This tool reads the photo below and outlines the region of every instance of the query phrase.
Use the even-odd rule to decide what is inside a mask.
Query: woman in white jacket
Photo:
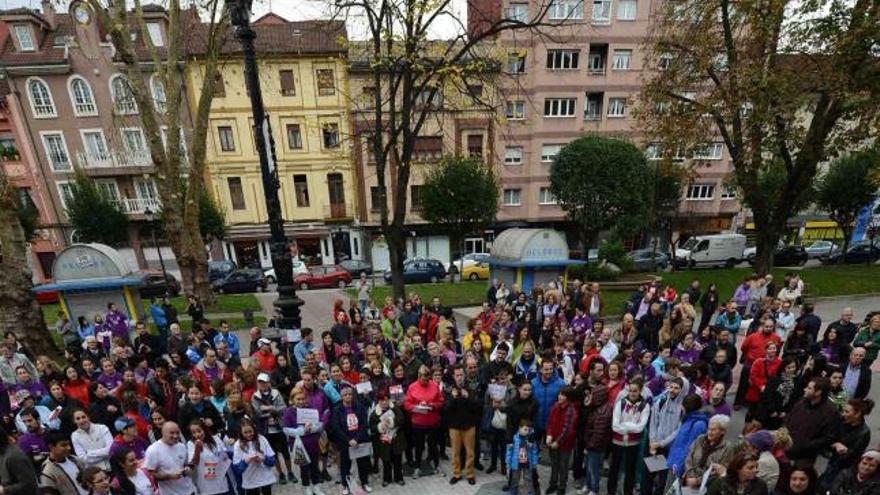
[[[608,484],[608,493],[617,493],[618,475],[622,463],[624,463],[624,495],[632,495],[635,481],[636,466],[642,435],[648,423],[651,407],[642,394],[643,383],[636,379],[628,384],[626,396],[616,402],[613,410],[612,423],[612,439],[611,462]]]
[[[190,423],[189,428],[192,437],[187,443],[188,456],[190,464],[194,466],[194,481],[199,495],[216,495],[228,493],[230,485],[227,477],[231,463],[225,445],[219,436],[211,436],[207,434],[207,428],[200,419]]]

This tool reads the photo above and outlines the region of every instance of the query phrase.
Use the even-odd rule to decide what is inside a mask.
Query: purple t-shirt
[[[129,449],[136,454],[135,455],[138,460],[143,460],[145,456],[145,452],[148,446],[147,442],[138,436],[133,441],[129,442],[126,441],[118,434],[111,445],[109,453],[112,458],[125,447]]]
[[[42,435],[29,432],[19,437],[17,444],[19,448],[32,458],[38,459],[45,458],[48,454],[49,450],[46,442]]]
[[[108,374],[102,372],[95,380],[105,386],[108,390],[112,390],[118,387],[122,383],[123,379],[123,375],[119,372],[115,372],[111,375],[106,375]]]

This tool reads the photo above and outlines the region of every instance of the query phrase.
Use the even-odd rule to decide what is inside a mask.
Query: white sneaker
[[[362,488],[366,493],[372,493],[373,491],[373,490],[368,484],[364,484],[363,483]]]
[[[585,487],[584,487],[577,489],[576,492],[579,495],[583,495],[587,493],[587,488]]]
[[[325,495],[325,494],[321,489],[319,485],[314,485],[311,487],[313,495]]]
[[[304,488],[304,495],[315,495],[311,486],[307,486],[305,487]]]

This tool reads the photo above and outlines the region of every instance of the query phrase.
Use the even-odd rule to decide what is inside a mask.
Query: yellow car
[[[488,263],[482,262],[468,265],[465,265],[462,271],[462,279],[474,280],[483,279],[489,279],[490,275],[490,269]]]

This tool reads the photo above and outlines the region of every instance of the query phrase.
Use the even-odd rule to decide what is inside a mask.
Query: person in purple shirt
[[[43,461],[48,455],[49,451],[48,446],[45,440],[45,436],[48,431],[42,424],[39,413],[33,408],[25,408],[19,415],[27,430],[28,431],[19,437],[17,444],[33,462],[37,466],[41,465]]]
[[[128,346],[130,343],[128,319],[126,315],[117,309],[115,303],[110,302],[107,306],[108,310],[105,316],[105,324],[110,330],[113,338],[121,338]]]
[[[95,336],[98,342],[104,350],[105,352],[109,350],[113,334],[112,327],[104,322],[102,315],[95,315],[94,320]]]
[[[126,417],[121,417],[114,422],[115,430],[119,433],[115,436],[111,445],[109,453],[111,458],[124,449],[128,449],[133,452],[139,461],[144,459],[148,443],[142,438],[138,436],[136,424],[133,419]]]
[[[301,479],[304,487],[308,487],[312,484],[319,485],[322,479],[319,467],[320,452],[319,441],[322,432],[328,425],[330,418],[330,410],[326,408],[322,410],[318,409],[318,421],[314,423],[298,418],[298,409],[314,409],[309,402],[309,396],[306,392],[304,387],[295,387],[291,393],[291,406],[285,410],[282,420],[283,431],[288,438],[289,445],[292,450],[297,438],[301,441],[309,457],[309,462],[301,466]]]
[[[102,384],[109,390],[111,394],[115,393],[116,388],[123,382],[123,375],[117,371],[112,362],[109,358],[101,358],[101,364],[102,372],[97,376],[96,381]]]
[[[704,408],[707,408],[710,415],[715,415],[719,414],[728,416],[732,416],[732,409],[729,403],[726,402],[727,387],[725,383],[716,381],[709,392],[709,398]]]
[[[32,377],[29,371],[23,366],[19,366],[16,370],[17,383],[13,386],[13,391],[17,392],[21,390],[25,390],[29,392],[32,397],[38,402],[45,396],[48,395],[48,389],[40,382]]]
[[[693,333],[687,333],[672,353],[672,357],[677,359],[686,366],[692,365],[698,361],[700,356],[700,350],[696,347]]]
[[[632,378],[637,373],[642,375],[644,382],[649,382],[657,375],[656,370],[652,365],[653,355],[648,349],[642,349],[639,353],[637,358],[627,360],[625,367],[625,373],[628,380]]]
[[[570,323],[570,327],[577,341],[578,342],[582,343],[584,335],[592,328],[592,321],[589,315],[585,313],[583,308],[579,307],[576,307],[575,314]]]

